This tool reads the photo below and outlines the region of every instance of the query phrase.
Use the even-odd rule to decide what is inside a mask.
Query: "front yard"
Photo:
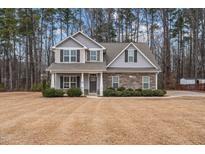
[[[188,97],[166,98],[80,98],[71,98],[67,97],[55,98],[42,98],[41,93],[18,92],[14,93],[0,93],[0,144],[205,144],[205,102],[204,97]]]

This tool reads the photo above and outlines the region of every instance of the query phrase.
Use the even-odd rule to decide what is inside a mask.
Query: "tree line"
[[[151,50],[162,69],[160,76],[160,86],[163,88],[174,88],[175,84],[179,83],[180,78],[205,78],[205,9],[145,9],[141,8],[125,9],[120,8],[116,9],[109,8],[105,9],[73,9],[69,8],[65,9],[48,9],[23,8],[19,9],[0,9],[0,82],[9,90],[30,90],[33,85],[42,82],[42,76],[45,72],[46,67],[50,65],[54,60],[54,56],[51,48],[55,43],[80,30],[93,38],[99,42],[144,42],[148,44]]]

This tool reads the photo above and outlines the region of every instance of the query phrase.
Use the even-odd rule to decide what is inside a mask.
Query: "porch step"
[[[88,95],[87,98],[94,98],[95,99],[100,97],[97,96],[92,96]]]
[[[97,96],[97,93],[89,93],[88,96]]]

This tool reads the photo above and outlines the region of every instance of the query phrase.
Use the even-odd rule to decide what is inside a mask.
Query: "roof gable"
[[[77,40],[71,36],[68,37],[56,44],[53,48],[54,48],[58,47],[57,48],[61,47],[65,48],[69,47],[76,48],[86,48],[86,46],[85,46]]]
[[[132,62],[133,63],[125,62],[125,52],[123,52],[119,55],[117,59],[110,64],[109,67],[124,68],[154,68],[154,67],[140,52],[132,45],[130,45],[125,49],[130,50],[136,50],[138,51],[137,54],[137,61],[136,63]]]
[[[154,56],[147,45],[144,43],[102,43],[103,46],[105,46],[107,50],[106,51],[107,67],[109,67],[109,65],[115,61],[124,51],[127,48],[132,44],[142,55],[154,68],[159,69],[160,69],[160,68],[155,59]]]
[[[100,44],[85,34],[80,31],[76,33],[71,36],[83,44],[88,48],[100,48],[105,49],[105,47],[104,47]]]

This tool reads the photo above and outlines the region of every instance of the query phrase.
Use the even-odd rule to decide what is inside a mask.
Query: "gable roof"
[[[55,48],[63,43],[68,40],[71,39],[78,44],[84,48],[88,48],[85,46],[77,40],[71,36],[70,36],[66,37],[66,38],[62,40],[51,48]]]
[[[149,60],[153,66],[156,66],[156,69],[160,69],[160,67],[156,61],[154,57],[154,56],[146,43],[101,43],[104,47],[105,45],[106,51],[106,55],[107,65],[111,63],[117,56],[121,55],[121,54],[124,50],[125,49],[131,44],[132,44],[141,52],[143,56]]]
[[[71,36],[75,38],[76,37],[78,36],[76,35],[81,35],[89,40],[104,50],[105,48],[105,47],[101,45],[101,44],[97,42],[93,39],[87,35],[80,31],[79,31],[75,33]],[[85,44],[84,44],[85,46],[87,45]]]

